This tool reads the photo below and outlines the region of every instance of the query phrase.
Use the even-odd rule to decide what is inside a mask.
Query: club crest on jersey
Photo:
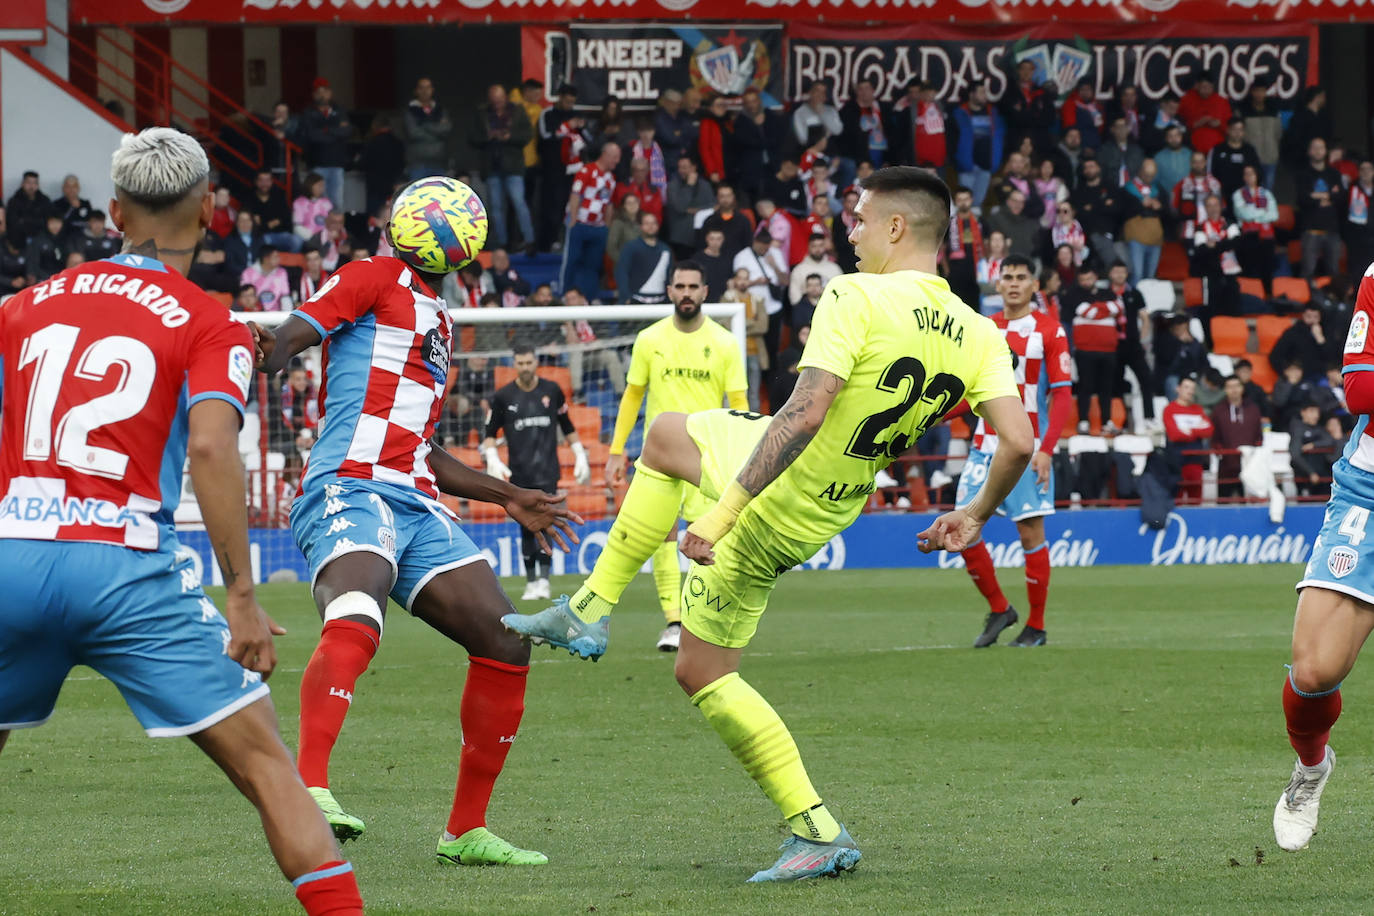
[[[1359,311],[1353,316],[1345,344],[1344,353],[1349,354],[1356,354],[1364,351],[1367,340],[1369,328],[1369,314],[1363,311]]]
[[[1358,553],[1353,549],[1346,546],[1337,546],[1331,550],[1327,562],[1328,568],[1333,576],[1338,579],[1343,578],[1355,569],[1358,562]]]
[[[437,383],[444,384],[447,380],[449,365],[449,352],[445,341],[437,328],[428,331],[425,335],[422,350],[422,357],[430,370]]]

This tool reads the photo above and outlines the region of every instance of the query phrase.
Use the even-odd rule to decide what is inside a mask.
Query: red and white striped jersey
[[[180,500],[190,409],[206,399],[223,399],[242,414],[253,372],[252,335],[220,305],[174,270],[152,258],[124,254],[70,268],[4,302],[0,312],[0,538],[95,542],[151,551],[176,545],[171,516]]]
[[[1049,415],[1048,398],[1050,389],[1071,385],[1071,362],[1066,334],[1057,319],[1046,313],[1032,310],[1028,315],[1012,320],[1007,319],[1005,311],[993,316],[994,323],[1002,329],[1014,358],[1014,374],[1024,405],[1036,434],[1036,447],[1045,433]],[[993,452],[997,446],[997,433],[980,417],[973,438],[973,449],[984,452]]]
[[[411,269],[398,259],[376,257],[344,264],[296,314],[313,326],[325,338],[318,438],[302,477],[301,491],[320,480],[337,476],[375,480],[437,496],[434,475],[428,461],[429,443],[442,408],[452,343],[452,323],[445,304]]]
[[[580,196],[576,216],[576,222],[593,226],[607,226],[611,202],[616,186],[616,180],[612,174],[604,171],[592,161],[584,165],[575,177],[571,192]]]

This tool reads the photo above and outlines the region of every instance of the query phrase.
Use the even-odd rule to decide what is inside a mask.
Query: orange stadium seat
[[[1183,298],[1185,307],[1196,307],[1204,304],[1204,290],[1201,278],[1189,277],[1183,281]]]
[[[1156,273],[1156,278],[1176,282],[1183,282],[1188,277],[1188,260],[1186,252],[1180,242],[1167,242],[1162,246],[1160,260]]]
[[[537,371],[538,376],[554,382],[561,388],[567,401],[571,404],[572,398],[571,376],[569,368],[556,366],[538,366]],[[495,388],[499,389],[515,380],[516,372],[513,366],[495,366],[494,371]]]
[[[597,408],[574,404],[569,406],[569,415],[578,434],[586,446],[599,441],[602,423],[601,413]]]
[[[1295,227],[1295,213],[1294,209],[1291,205],[1281,204],[1277,206],[1278,218],[1275,224],[1275,229],[1282,232],[1292,231]]]
[[[1267,354],[1247,353],[1243,356],[1252,363],[1252,380],[1266,391],[1272,391],[1274,384],[1278,381],[1278,376],[1271,366]]]
[[[1246,295],[1253,296],[1260,299],[1267,299],[1263,281],[1256,278],[1240,277],[1238,280],[1239,289],[1241,294]]]
[[[466,500],[466,512],[459,512],[460,517],[465,521],[478,522],[498,522],[507,520],[508,516],[504,509],[500,506],[475,500]]]
[[[1242,356],[1248,350],[1249,328],[1247,320],[1241,317],[1217,316],[1212,318],[1210,324],[1213,343],[1213,352],[1234,357]]]
[[[1256,318],[1256,325],[1259,352],[1266,354],[1271,353],[1279,337],[1294,323],[1291,318],[1281,316],[1263,315]]]
[[[231,307],[233,300],[233,296],[229,293],[207,290],[206,293],[210,298],[223,305],[227,308]]]
[[[304,254],[285,251],[280,251],[278,255],[278,261],[280,266],[284,268],[304,268],[305,260]]]
[[[1292,239],[1287,246],[1287,257],[1290,262],[1294,264],[1300,263],[1301,259],[1301,241],[1298,239]]]
[[[1275,298],[1283,297],[1299,303],[1310,302],[1311,294],[1310,288],[1306,280],[1296,277],[1274,277],[1273,282],[1273,294]]]

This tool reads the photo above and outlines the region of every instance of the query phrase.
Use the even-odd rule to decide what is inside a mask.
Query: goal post
[[[584,485],[575,482],[572,449],[560,444],[560,489],[566,492],[570,507],[587,521],[572,554],[554,553],[553,574],[589,572],[600,551],[620,497],[603,475],[634,341],[641,329],[674,313],[672,304],[651,305],[452,308],[454,334],[447,393],[435,437],[448,452],[479,471],[486,465],[478,447],[485,435],[486,410],[491,394],[514,378],[513,349],[524,343],[535,348],[539,375],[557,383],[564,390],[571,420],[588,454],[592,479]],[[295,546],[286,521],[302,457],[308,456],[309,437],[295,435],[290,426],[286,375],[270,380],[258,373],[253,380],[252,401],[239,442],[246,469],[255,579],[307,579],[304,559]],[[461,518],[465,531],[487,555],[499,576],[517,575],[523,571],[520,531],[499,506],[446,497],[442,500]],[[181,539],[201,556],[206,583],[218,583],[218,573],[206,542],[194,496],[187,480],[176,518]],[[704,304],[702,312],[731,331],[742,356],[746,353],[745,310],[743,303]],[[313,399],[321,380],[320,349],[315,347],[301,355]],[[289,318],[290,312],[235,313],[234,318],[272,328]],[[642,415],[625,449],[628,456],[638,454],[643,434]],[[511,463],[503,439],[497,443],[502,460]]]

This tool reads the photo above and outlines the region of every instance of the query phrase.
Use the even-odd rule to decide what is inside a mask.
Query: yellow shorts
[[[724,648],[742,648],[751,640],[779,574],[809,559],[823,545],[803,543],[781,536],[753,510],[747,507],[731,532],[714,547],[715,561],[711,566],[690,565],[682,593],[683,624],[695,637]],[[768,426],[768,417],[721,409],[692,414],[687,418],[687,429],[702,454],[701,493],[709,510],[746,462]]]

